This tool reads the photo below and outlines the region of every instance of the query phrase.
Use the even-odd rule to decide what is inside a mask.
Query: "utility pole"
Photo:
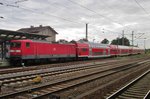
[[[122,45],[124,45],[124,30],[122,30]]]
[[[86,23],[86,39],[88,42],[88,23]]]
[[[132,31],[132,46],[134,46],[134,31]]]

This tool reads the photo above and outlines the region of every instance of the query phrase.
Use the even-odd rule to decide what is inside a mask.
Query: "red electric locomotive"
[[[13,60],[22,60],[20,61],[24,60],[25,61],[30,60],[47,59],[64,59],[68,58],[71,59],[69,58],[75,59],[76,57],[76,48],[75,44],[65,44],[51,43],[43,41],[27,40],[13,40],[11,41],[10,50],[10,59]]]

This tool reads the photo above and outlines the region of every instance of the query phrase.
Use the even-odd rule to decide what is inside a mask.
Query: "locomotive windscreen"
[[[21,46],[21,42],[11,42],[10,47],[16,48],[20,48]]]

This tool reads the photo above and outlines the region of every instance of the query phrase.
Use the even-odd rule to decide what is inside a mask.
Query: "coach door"
[[[89,55],[92,56],[92,47],[90,47],[89,50]]]
[[[102,48],[103,50],[103,55],[106,56],[106,51],[107,53],[106,48]]]
[[[108,48],[108,55],[110,55],[110,48]]]

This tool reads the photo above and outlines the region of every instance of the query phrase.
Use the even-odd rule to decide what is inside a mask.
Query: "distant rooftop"
[[[16,31],[22,32],[31,33],[38,33],[46,29],[50,29],[52,31],[56,34],[58,34],[53,28],[49,26],[45,26],[39,25],[39,27],[30,26],[29,28],[22,28]]]

